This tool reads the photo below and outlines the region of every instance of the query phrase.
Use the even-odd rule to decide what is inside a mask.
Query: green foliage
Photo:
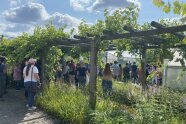
[[[149,90],[147,97],[140,92],[140,88],[135,86],[130,83],[126,84],[119,83],[115,81],[113,83],[113,95],[106,98],[102,97],[101,81],[102,80],[98,79],[98,85],[97,83],[98,89],[97,96],[96,111],[90,111],[88,107],[88,97],[80,91],[67,86],[60,87],[52,85],[37,97],[37,104],[43,109],[49,113],[60,118],[63,122],[68,123],[78,123],[83,124],[81,123],[102,124],[124,124],[122,123],[129,124],[142,124],[146,123],[151,124],[181,124],[185,122],[186,114],[183,110],[183,105],[182,101],[186,96],[186,94],[179,92],[172,91],[163,87],[158,94],[154,94]],[[131,104],[126,104],[126,102],[120,102],[123,101],[127,101],[128,99],[128,103],[132,100],[133,102]],[[119,97],[115,94],[116,92],[120,94]]]
[[[181,101],[182,101],[185,96],[183,93],[178,92],[174,92],[165,88],[160,90],[162,91],[157,95],[155,95],[151,98],[147,100],[144,100],[144,101],[137,104],[136,103],[137,114],[136,118],[137,124],[142,124],[147,122],[150,124],[158,124],[156,123],[165,124],[181,124],[185,122],[185,115],[186,114],[182,113],[183,105]]]
[[[167,13],[169,13],[172,9],[174,13],[180,15],[182,15],[184,17],[186,14],[186,2],[185,4],[184,0],[183,1],[181,0],[175,0],[173,1],[175,2],[171,3],[168,1],[167,3],[163,2],[166,0],[153,0],[153,3],[155,6],[163,8],[163,11]],[[172,3],[172,7],[171,5]]]
[[[161,7],[165,4],[163,0],[153,0],[153,4],[159,7]]]
[[[2,43],[0,47],[0,51],[2,54],[2,55],[6,56],[8,60],[8,64],[12,65],[12,66],[17,62],[23,62],[25,58],[33,57],[38,59],[41,61],[44,57],[45,61],[45,66],[44,64],[46,75],[48,78],[49,79],[54,79],[55,68],[60,59],[61,59],[62,53],[61,49],[57,47],[52,43],[58,39],[66,37],[64,38],[66,38],[70,36],[69,34],[64,32],[64,27],[57,29],[53,26],[54,25],[49,24],[44,27],[45,28],[37,27],[35,29],[33,35],[29,35],[25,33],[24,33],[20,36],[12,40],[3,39]]]
[[[166,13],[169,13],[171,8],[171,5],[168,1],[168,4],[163,7],[163,11]]]
[[[39,97],[37,97],[37,105],[39,106],[47,112],[53,115],[53,116],[57,116],[59,118],[65,123],[77,123],[81,124],[86,122],[84,122],[88,109],[88,101],[87,97],[82,94],[81,91],[77,90],[74,90],[74,89],[67,86],[65,86],[62,88],[57,87],[53,85],[52,85],[48,88],[50,89],[45,89]]]

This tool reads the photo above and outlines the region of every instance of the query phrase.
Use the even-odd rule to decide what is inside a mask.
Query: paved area
[[[40,110],[37,109],[33,111],[29,111],[26,106],[26,101],[24,97],[24,91],[15,91],[13,88],[12,90],[8,90],[8,95],[7,93],[4,97],[4,101],[0,100],[0,124],[57,124],[60,122],[55,119],[53,119],[46,114]]]

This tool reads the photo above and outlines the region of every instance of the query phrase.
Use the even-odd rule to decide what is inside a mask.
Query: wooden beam
[[[54,41],[50,44],[55,45],[70,45],[83,44],[90,44],[90,41],[76,40],[70,40],[72,41],[68,40],[56,40]]]
[[[62,44],[57,46],[63,47],[67,47],[71,48],[77,46],[84,47],[88,47],[92,44],[86,44],[82,43],[80,44],[76,44],[64,45]]]
[[[166,28],[165,26],[157,22],[153,21],[151,22],[151,26],[155,27],[159,29]],[[180,39],[184,39],[185,36],[181,34],[177,33],[171,33],[176,36]]]
[[[180,25],[182,26],[177,26],[164,28],[160,29],[155,29],[143,31],[130,33],[119,34],[117,33],[114,34],[109,36],[103,36],[102,35],[101,40],[108,40],[121,39],[126,38],[137,37],[146,36],[155,35],[167,33],[172,33],[186,31],[186,25]]]
[[[148,42],[149,43],[159,44],[160,43],[167,42],[169,41],[156,36],[147,36],[142,38],[145,40],[144,43]],[[124,30],[129,31],[130,33],[141,32],[138,30],[134,29],[130,28],[132,27],[124,26]],[[139,38],[134,38],[137,39],[139,40]],[[140,40],[142,40],[141,38]]]
[[[94,38],[85,37],[77,35],[74,35],[74,38],[84,41],[92,41],[93,39]]]
[[[90,92],[89,101],[89,105],[92,110],[95,110],[96,104],[96,86],[97,70],[97,54],[98,52],[97,45],[93,40],[91,43],[91,56],[90,67],[91,65],[90,72]]]

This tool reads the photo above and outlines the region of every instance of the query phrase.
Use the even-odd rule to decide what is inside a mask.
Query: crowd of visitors
[[[112,90],[112,83],[113,79],[118,81],[125,82],[132,81],[132,82],[137,84],[141,84],[142,80],[143,72],[141,66],[137,66],[135,61],[132,65],[129,61],[127,64],[126,62],[124,67],[116,61],[113,62],[115,63],[107,63],[106,62],[104,70],[103,68],[99,68],[97,69],[98,73],[97,73],[102,79],[102,85],[103,95],[106,96],[110,95]],[[36,65],[36,59],[31,58],[26,61],[25,62],[24,67],[18,62],[17,61],[13,69],[13,79],[15,84],[15,88],[17,92],[18,91],[22,88],[22,79],[24,79],[25,95],[27,99],[27,104],[28,110],[33,110],[37,108],[34,105],[34,100],[36,93],[37,87],[39,86],[40,82],[40,77],[39,75],[40,71],[40,67]],[[80,89],[84,94],[86,90],[86,83],[89,82],[90,65],[88,63],[84,63],[83,60],[79,61],[76,65],[72,59],[71,61],[69,61],[58,63],[58,66],[54,69],[56,70],[55,83],[56,86],[62,86],[65,84],[76,87],[76,89]],[[147,82],[152,85],[162,85],[162,77],[161,66],[159,66],[147,64],[146,67],[146,72]],[[0,59],[0,97],[1,99],[6,92],[6,88],[7,70],[6,60],[3,56]]]

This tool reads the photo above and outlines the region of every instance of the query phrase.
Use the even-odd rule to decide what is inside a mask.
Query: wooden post
[[[106,64],[108,61],[108,51],[106,51]]]
[[[141,63],[142,69],[142,91],[145,91],[147,87],[146,80],[146,50],[145,46],[142,50],[142,59]]]
[[[96,104],[96,86],[97,70],[97,55],[98,51],[96,43],[92,40],[91,45],[91,56],[90,67],[91,65],[90,70],[90,92],[89,101],[89,105],[92,110],[95,110]]]
[[[45,68],[45,62],[46,64],[45,60],[46,62],[45,57],[46,59],[45,53],[46,55],[45,50],[43,50],[41,58],[41,77],[42,89],[45,85],[46,87],[46,77],[45,73],[46,69]]]

